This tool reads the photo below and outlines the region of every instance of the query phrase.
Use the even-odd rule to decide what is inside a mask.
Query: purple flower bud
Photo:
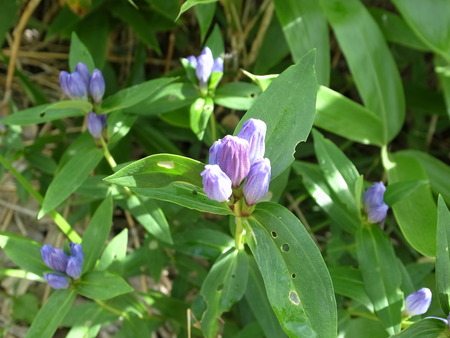
[[[69,282],[68,278],[62,275],[53,273],[47,273],[43,275],[49,285],[54,289],[67,289],[69,286]]]
[[[197,68],[197,58],[194,56],[189,56],[185,59],[187,59],[193,68]]]
[[[201,86],[205,86],[208,81],[211,74],[214,62],[213,56],[211,51],[209,47],[205,47],[202,52],[197,58],[197,60],[196,75],[199,81],[200,85]]]
[[[251,165],[250,170],[243,188],[244,195],[246,203],[250,206],[255,204],[268,192],[271,176],[271,170],[270,159],[265,158]]]
[[[411,294],[406,297],[406,308],[405,312],[410,316],[420,315],[426,313],[431,303],[432,298],[432,294],[429,288],[422,288],[421,289]]]
[[[382,223],[386,217],[388,209],[388,206],[383,202],[384,194],[386,189],[383,182],[376,182],[368,189],[367,189],[364,195],[364,200],[365,210],[368,215],[368,221],[371,223]]]
[[[87,87],[80,74],[77,72],[70,74],[64,71],[62,71],[59,76],[60,82],[61,87],[64,93],[72,99],[87,99]]]
[[[65,254],[62,250],[58,248],[54,248],[50,245],[44,245],[41,249],[42,258],[45,264],[50,268],[56,271],[64,273],[66,272],[67,264],[68,264],[69,256]]]
[[[106,126],[106,114],[102,114],[98,115],[92,112],[88,114],[87,119],[87,127],[90,133],[95,139],[99,139],[101,136],[102,131]]]
[[[79,73],[87,89],[89,86],[91,77],[88,69],[87,65],[81,62],[80,62],[76,65],[75,70],[78,74]]]
[[[72,255],[69,259],[66,270],[66,274],[73,278],[78,279],[82,272],[82,267],[84,259],[84,255],[82,250],[82,246],[79,244],[74,243],[70,243],[70,248]]]
[[[214,143],[210,150],[210,164],[217,164],[227,176],[231,179],[233,187],[238,188],[245,177],[246,177],[250,169],[249,152],[249,144],[247,141],[236,136],[227,135],[222,139]]]
[[[94,103],[98,104],[101,103],[105,90],[105,83],[104,78],[101,71],[97,69],[95,69],[92,74],[92,75],[89,86],[89,92],[94,101]]]
[[[250,162],[252,164],[264,157],[265,149],[265,137],[267,128],[265,122],[261,120],[252,118],[245,122],[242,126],[242,128],[237,136],[244,139],[248,141],[250,146],[249,152]]]
[[[229,177],[222,171],[218,165],[206,165],[205,168],[201,174],[204,190],[207,196],[211,199],[215,200],[219,202],[223,202],[227,201],[230,197],[232,193],[231,181]]]
[[[430,316],[424,318],[426,319],[437,319],[443,321],[446,325],[450,325],[449,324],[450,315],[446,318],[448,319],[445,319],[440,317]]]
[[[215,59],[215,60],[212,67],[212,72],[219,72],[223,73],[223,59],[219,57],[220,58]]]

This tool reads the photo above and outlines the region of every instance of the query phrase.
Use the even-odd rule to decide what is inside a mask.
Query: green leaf
[[[50,297],[38,313],[27,333],[26,337],[32,338],[36,337],[45,338],[53,336],[61,322],[69,311],[76,297],[77,293],[73,290],[56,290]]]
[[[7,35],[6,34],[9,30],[13,24],[16,19],[16,14],[19,8],[20,1],[15,0],[9,0],[5,1],[0,1],[0,46],[3,46],[3,42]]]
[[[221,255],[211,268],[203,284],[198,297],[194,305],[194,310],[197,306],[196,312],[201,313],[201,307],[207,307],[201,316],[201,329],[206,338],[216,337],[219,328],[218,321],[221,314],[229,310],[233,304],[240,300],[243,296],[247,287],[248,271],[248,257],[245,251],[240,251],[232,249]]]
[[[176,155],[166,154],[156,154],[134,162],[105,179],[107,182],[135,188],[157,188],[164,187],[175,182],[185,182],[197,187],[202,187],[202,180],[200,175],[204,168],[204,164],[195,160],[189,158]]]
[[[80,62],[86,64],[90,72],[91,72],[95,69],[95,65],[92,57],[89,51],[79,38],[77,34],[74,31],[72,32],[71,41],[69,59],[69,64],[71,72],[74,72],[76,65]]]
[[[438,56],[435,56],[434,62],[435,64],[435,72],[439,79],[445,102],[447,114],[450,118],[450,71],[449,62]]]
[[[144,188],[133,188],[132,191],[140,195],[149,197],[160,200],[174,203],[185,207],[203,212],[213,213],[211,214],[229,215],[233,214],[229,207],[223,203],[220,203],[207,197],[203,190],[188,184],[178,183],[174,183],[165,187],[148,189]]]
[[[274,0],[275,9],[294,60],[297,61],[304,55],[312,49],[317,49],[317,58],[315,67],[317,72],[318,82],[323,85],[328,85],[330,73],[330,52],[327,22],[318,1],[302,0]]]
[[[216,91],[214,97],[214,102],[217,104],[227,108],[241,110],[246,110],[250,109],[254,102],[256,98],[260,95],[261,91],[257,86],[249,83],[239,82],[230,82],[232,83],[227,83],[219,87]]]
[[[441,194],[449,205],[450,203],[450,180],[447,178],[450,177],[450,166],[431,155],[424,152],[419,151],[415,150],[406,150],[395,153],[404,157],[409,157],[419,162],[425,172],[428,179],[430,183],[432,190],[437,194]]]
[[[337,197],[327,183],[323,174],[318,166],[310,163],[296,161],[293,165],[294,170],[303,177],[303,183],[311,196],[313,197],[316,202],[331,218],[337,224],[346,231],[353,234],[360,226],[361,222],[355,213],[351,213],[344,205],[340,203]]]
[[[439,302],[444,313],[450,313],[450,256],[449,252],[450,240],[450,213],[442,196],[439,196],[438,203],[437,237],[436,240],[437,244],[436,263],[436,283],[439,296]]]
[[[152,199],[133,194],[126,199],[127,209],[148,232],[165,243],[172,244],[172,239],[169,225],[162,210]]]
[[[86,101],[78,100],[71,100],[67,101],[63,101],[51,104],[46,104],[19,111],[2,119],[2,123],[13,125],[33,125],[46,122],[63,119],[69,117],[81,116],[85,115],[92,110],[92,104]]]
[[[417,322],[413,324],[409,327],[398,334],[397,334],[392,337],[407,338],[427,338],[446,337],[448,334],[448,328],[446,324],[442,321],[434,318],[429,318]]]
[[[383,199],[386,204],[392,207],[394,205],[398,202],[406,198],[413,193],[419,188],[425,185],[428,185],[428,181],[424,180],[417,180],[419,181],[413,180],[415,181],[404,181],[391,184],[388,185]]]
[[[325,139],[320,133],[313,129],[314,142],[314,146],[319,165],[329,186],[334,192],[342,203],[353,213],[359,217],[360,211],[357,207],[357,202],[355,197],[356,183],[359,177],[359,174],[356,168],[353,164],[337,146],[329,140]]]
[[[354,300],[365,306],[370,312],[373,312],[373,305],[366,292],[365,287],[360,271],[355,269],[351,267],[343,266],[338,266],[336,267],[331,267],[329,270],[333,283],[336,294],[344,296]]]
[[[192,104],[190,108],[190,125],[191,129],[196,135],[199,140],[202,140],[210,118],[213,112],[214,108],[214,103],[211,97],[207,97],[205,98],[201,97],[195,100]]]
[[[107,270],[121,275],[123,271],[122,265],[126,255],[128,240],[128,229],[124,229],[110,241],[103,252],[98,265],[96,269],[100,271]]]
[[[102,300],[110,299],[123,294],[131,292],[134,290],[123,278],[119,276],[106,271],[91,271],[82,277],[76,285],[76,290],[85,297],[93,299]]]
[[[57,174],[49,186],[44,199],[38,218],[42,218],[45,214],[58,206],[78,188],[88,176],[91,171],[98,165],[103,156],[103,149],[93,148],[95,149],[90,149],[71,158]]]
[[[371,144],[380,146],[383,145],[383,125],[379,116],[363,106],[349,99],[343,95],[324,86],[320,86],[317,94],[316,111],[317,111],[314,122],[315,125],[328,131],[357,142],[365,144]]]
[[[357,0],[321,0],[322,6],[335,33],[341,49],[345,56],[360,95],[366,107],[380,117],[383,125],[383,144],[386,144],[396,136],[403,124],[405,113],[405,105],[402,85],[398,69],[379,28],[362,3]]]
[[[263,330],[266,337],[271,337],[284,338],[286,335],[280,326],[277,318],[275,315],[267,298],[267,294],[262,277],[254,258],[250,256],[249,259],[249,267],[248,284],[252,287],[247,287],[245,294],[245,298],[255,317]]]
[[[10,260],[23,269],[42,277],[45,272],[49,270],[42,260],[40,250],[43,245],[24,237],[6,232],[0,231],[0,246]]]
[[[401,281],[401,273],[396,263],[396,256],[389,238],[380,228],[378,225],[371,225],[368,227],[363,227],[358,230],[356,234],[356,250],[360,268],[366,291],[373,305],[375,312],[389,334],[391,335],[399,332],[401,328],[401,312],[403,307],[404,297],[400,289]]]
[[[194,10],[197,21],[200,27],[200,38],[201,42],[203,42],[210,27],[216,10],[217,5],[216,2],[210,2],[212,3],[203,4],[199,6],[195,6]]]
[[[206,4],[214,2],[216,2],[219,0],[186,0],[188,1],[184,2],[180,9],[179,13],[175,21],[177,21],[181,15],[182,14],[189,9],[194,6],[199,5]]]
[[[175,80],[174,78],[160,78],[158,79],[150,80],[134,86],[123,89],[116,93],[106,98],[103,102],[99,109],[98,113],[105,114],[117,110],[125,108],[130,107],[139,103],[152,95],[157,91],[165,86]]]
[[[219,255],[234,246],[234,240],[228,234],[214,230],[205,228],[201,228],[178,233],[174,237],[174,249],[178,252],[186,254],[191,256],[209,259],[217,259]]]
[[[290,67],[278,76],[260,96],[241,120],[235,131],[236,135],[245,121],[251,118],[262,119],[267,125],[265,157],[270,158],[272,169],[272,179],[282,173],[294,160],[293,154],[298,143],[307,139],[314,119],[317,84],[314,71],[315,53],[311,52],[306,55],[295,65]]]
[[[222,30],[220,26],[216,23],[206,42],[205,41],[205,46],[208,46],[211,50],[214,57],[215,58],[219,57],[223,57],[224,51],[224,43],[222,35]],[[207,87],[211,87],[210,85]]]
[[[85,258],[83,265],[83,273],[91,271],[94,267],[99,256],[109,235],[112,224],[113,203],[112,199],[109,195],[99,206],[90,221],[87,229],[83,237],[82,245]]]
[[[255,258],[262,275],[270,303],[283,329],[289,336],[298,337],[335,337],[337,333],[337,322],[336,303],[331,279],[321,254],[301,222],[289,211],[280,205],[268,202],[258,203],[255,210],[248,219],[248,223],[245,227],[247,231],[246,240]]]
[[[411,48],[421,51],[428,52],[431,50],[420,40],[417,37],[414,33],[408,26],[404,20],[400,16],[389,11],[376,8],[371,8],[370,12],[376,21],[383,33],[387,41],[392,42]]]
[[[436,251],[436,222],[437,218],[436,205],[428,185],[422,185],[416,189],[402,200],[398,201],[392,208],[396,219],[404,236],[411,246],[424,255],[431,257],[435,257]],[[402,151],[394,154],[389,155],[389,163],[384,164],[388,171],[388,175],[389,185],[395,183],[416,180],[429,180],[422,166],[416,159],[404,155]]]
[[[429,46],[432,50],[448,60],[450,60],[450,16],[447,14],[450,13],[450,3],[446,0],[420,1],[422,0],[391,0],[395,5],[405,20],[417,36],[425,45]]]

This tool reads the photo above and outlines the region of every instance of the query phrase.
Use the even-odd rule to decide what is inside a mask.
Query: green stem
[[[97,299],[94,299],[95,302],[102,308],[112,313],[116,314],[125,318],[128,320],[129,320],[129,318],[128,313],[122,311],[113,307],[102,301]]]
[[[100,137],[100,141],[104,150],[104,156],[107,161],[113,170],[117,165],[117,164],[109,151],[108,147],[103,137]]]
[[[210,121],[211,137],[212,141],[215,142],[217,138],[216,129],[216,124],[214,112],[213,111],[210,117]]]
[[[30,195],[42,206],[44,199],[21,174],[0,154],[0,162],[15,178]],[[65,219],[61,214],[54,210],[53,210],[48,213],[55,223],[66,236],[73,242],[77,243],[81,243],[81,237],[74,231],[72,227]]]
[[[235,246],[237,250],[241,250],[245,247],[244,246],[242,242],[243,231],[242,222],[242,217],[236,216],[235,219],[236,226],[235,231]]]

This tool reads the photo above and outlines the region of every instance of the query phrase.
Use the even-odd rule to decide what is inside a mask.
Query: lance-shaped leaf
[[[401,281],[401,272],[390,240],[377,224],[367,227],[361,227],[356,234],[356,247],[359,264],[366,291],[373,305],[375,312],[385,328],[387,332],[391,335],[399,332],[401,327],[401,313],[403,306],[404,296],[400,289]]]
[[[80,281],[76,285],[76,290],[82,295],[88,298],[95,299],[104,300],[113,298],[119,295],[131,292],[134,290],[123,278],[119,276],[106,271],[92,271],[82,277]]]
[[[280,205],[268,202],[258,203],[254,212],[244,223],[247,232],[246,240],[255,258],[263,278],[269,301],[283,329],[290,337],[336,337],[337,323],[336,303],[331,279],[321,254],[301,222],[289,211]]]
[[[250,118],[262,119],[267,125],[265,157],[270,158],[272,169],[272,179],[282,173],[294,160],[293,154],[298,143],[306,140],[310,132],[314,120],[317,88],[317,82],[314,71],[315,53],[312,51],[299,60],[297,64],[288,68],[275,79],[271,83],[241,120],[235,131],[235,136],[239,132],[243,123]]]
[[[438,205],[437,239],[436,270],[436,278],[440,304],[444,313],[450,313],[450,256],[449,252],[450,240],[450,213],[442,196],[439,196]]]
[[[194,305],[194,311],[197,315],[201,315],[201,323],[203,334],[207,337],[216,337],[219,326],[218,325],[219,316],[224,312],[229,310],[233,304],[240,300],[243,296],[247,287],[248,271],[248,257],[245,251],[240,251],[232,249],[220,256],[212,267],[203,284],[198,297]],[[200,310],[204,310],[202,315]]]

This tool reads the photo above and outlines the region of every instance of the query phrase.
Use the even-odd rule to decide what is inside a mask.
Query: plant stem
[[[0,154],[0,162],[15,178],[36,201],[42,206],[44,199],[21,174]],[[61,214],[54,210],[53,210],[48,212],[48,213],[55,223],[60,229],[72,242],[77,243],[81,243],[81,237],[74,231],[72,227],[65,219]]]
[[[245,247],[244,246],[242,243],[243,228],[242,225],[242,217],[236,216],[235,219],[236,226],[235,231],[235,245],[236,249],[241,250]]]
[[[214,112],[213,111],[210,117],[210,121],[211,137],[212,141],[215,142],[217,138],[216,129],[216,124]]]
[[[104,150],[104,156],[107,161],[113,170],[117,165],[117,164],[109,151],[108,147],[103,137],[100,137],[100,141]]]

